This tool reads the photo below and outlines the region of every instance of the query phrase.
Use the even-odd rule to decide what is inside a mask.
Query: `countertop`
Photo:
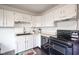
[[[48,33],[18,33],[20,34],[16,34],[16,36],[20,36],[27,35],[36,35],[40,34],[42,36],[51,37],[49,36],[57,38],[57,35],[55,35]]]
[[[42,37],[43,36],[51,37],[49,36],[57,38],[57,35],[55,35],[48,33],[41,33]]]
[[[32,35],[32,33],[23,33],[19,34],[16,34],[16,36],[28,35]]]

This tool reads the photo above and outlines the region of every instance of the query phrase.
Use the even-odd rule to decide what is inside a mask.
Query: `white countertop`
[[[50,33],[33,33],[30,35],[38,35],[39,34],[43,36],[50,37],[50,36],[58,38],[57,37],[57,35],[54,35]],[[28,35],[21,35],[24,36],[30,36]]]
[[[57,39],[57,35],[55,35],[48,33],[41,33],[42,37],[43,36],[51,37],[49,36],[56,37]]]

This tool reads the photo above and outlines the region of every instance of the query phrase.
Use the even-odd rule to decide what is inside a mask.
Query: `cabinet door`
[[[37,43],[36,39],[37,39],[35,34],[34,36],[33,34],[33,48],[38,46]]]
[[[45,21],[44,26],[48,26],[49,24],[49,20],[50,22],[49,17],[50,16],[46,15],[45,15],[44,19],[45,17],[44,21],[44,23]]]
[[[63,12],[62,8],[58,8],[53,11],[54,16],[54,20],[61,20],[61,19],[64,15],[63,16]]]
[[[41,25],[42,27],[46,26],[46,16],[44,15],[42,16]]]
[[[41,48],[41,35],[39,33],[36,37],[36,42],[37,46]]]
[[[41,27],[41,16],[32,16],[32,23],[33,27]]]
[[[19,13],[20,12],[15,12],[15,21],[23,21],[23,14]]]
[[[53,15],[50,13],[46,15],[46,26],[54,26],[54,24]]]
[[[34,43],[35,41],[34,47],[38,47],[36,46],[41,47],[41,35],[39,33],[38,35],[34,35],[34,41],[35,39]]]
[[[53,26],[54,26],[54,22],[53,15],[52,16],[51,13],[47,14],[43,16],[42,17],[42,22],[41,20],[42,25],[40,25],[44,27],[45,25],[45,27],[48,26],[46,27]]]
[[[5,10],[4,11],[4,27],[14,27],[14,12],[13,11]]]
[[[63,20],[74,17],[75,15],[76,17],[76,8],[77,10],[76,5],[69,4],[71,5],[64,5],[60,7],[56,8],[58,9],[53,10],[54,18],[54,20],[59,21],[59,20]]]
[[[31,22],[31,16],[26,14],[23,14],[22,16],[24,21],[27,22]]]
[[[37,16],[36,19],[37,23],[36,21],[36,27],[41,27],[41,16]]]
[[[32,17],[32,27],[35,27],[36,25],[35,17],[33,15]]]
[[[25,40],[28,40],[27,47],[27,49],[29,49],[33,48],[33,36],[27,36],[27,39]]]
[[[17,38],[17,52],[20,52],[25,50],[25,37],[24,36],[20,36],[18,37]]]
[[[71,18],[75,16],[76,16],[76,5],[67,5],[61,8],[62,15],[61,18],[63,19],[67,18]],[[60,14],[61,14],[61,13],[60,12]]]
[[[24,27],[32,27],[32,26],[31,22],[32,24],[31,15],[23,14],[23,21],[26,22],[26,26]]]
[[[28,37],[25,36],[25,50],[26,50],[30,49],[28,47]]]
[[[0,27],[3,27],[3,9],[0,9]]]
[[[65,6],[62,8],[63,12],[63,18],[72,18],[72,17],[76,16],[76,11],[77,13],[76,9],[77,11],[77,6],[75,5],[69,5]],[[66,11],[66,9],[67,9],[67,10]]]

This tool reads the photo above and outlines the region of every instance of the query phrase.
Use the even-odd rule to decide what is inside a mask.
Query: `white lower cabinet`
[[[25,50],[25,37],[23,36],[18,36],[17,39],[17,52],[20,52]]]
[[[37,34],[33,36],[33,47],[40,47],[41,49],[41,35],[39,34]]]
[[[35,40],[33,35],[26,35],[24,36],[17,36],[17,44],[16,42],[17,46],[16,53],[24,51],[35,47],[39,44],[35,42],[37,42],[35,37]]]
[[[37,41],[36,35],[33,35],[33,47],[37,47],[38,46]]]
[[[29,37],[28,42],[28,49],[29,49],[33,48],[33,38]]]
[[[28,50],[29,49],[28,44],[28,39],[25,38],[26,42],[25,40],[25,50]]]
[[[25,39],[26,40],[25,45],[25,50],[27,50],[33,48],[33,36],[26,36]]]
[[[37,34],[39,35],[36,35],[36,45],[41,48],[41,34]]]
[[[38,46],[39,47],[41,47],[41,38],[40,40],[41,36],[39,35],[26,35],[22,36],[17,36],[17,41],[16,39],[17,43],[16,41],[17,46],[16,53],[24,51]]]

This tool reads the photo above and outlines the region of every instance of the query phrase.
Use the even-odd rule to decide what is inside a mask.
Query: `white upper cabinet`
[[[31,27],[32,25],[32,18],[31,20],[32,16],[31,15],[23,14],[23,19],[26,24],[26,27]]]
[[[46,15],[44,15],[42,16],[41,25],[42,27],[46,26]]]
[[[77,7],[78,6],[74,5],[70,4],[72,5],[65,5],[56,9],[55,8],[53,12],[54,16],[54,20],[58,21],[56,20],[62,20],[74,17],[76,16],[77,10],[76,12]]]
[[[23,21],[23,18],[21,13],[15,12],[15,21]]]
[[[36,35],[36,45],[41,48],[41,34],[37,34],[39,35]]]
[[[31,16],[29,15],[17,12],[15,12],[15,21],[19,21],[30,22],[31,20]]]
[[[41,16],[32,16],[32,26],[35,27],[41,27],[41,19],[42,21]]]
[[[0,9],[0,27],[4,26],[3,25],[3,9]]]
[[[68,5],[62,8],[63,10],[63,16],[68,18],[72,18],[72,17],[76,16],[77,10],[77,5]]]
[[[14,25],[14,12],[12,11],[7,10],[3,9],[0,9],[0,27],[13,27]]]
[[[49,26],[54,26],[54,20],[52,15],[51,14],[52,13],[47,14],[42,16],[42,21],[41,22],[43,27],[46,26],[51,27]]]
[[[31,15],[23,14],[23,20],[27,22],[31,22]]]
[[[67,5],[57,6],[56,10],[55,8],[48,13],[43,15],[42,14],[41,20],[41,25],[42,27],[49,26],[54,26],[54,21],[66,20],[64,19],[66,19],[75,17],[77,12],[77,5],[72,4],[68,5],[70,4]],[[34,21],[36,25],[36,22],[38,25],[40,22],[38,20],[36,21],[37,20]],[[38,21],[39,23],[38,24],[37,22]]]
[[[13,11],[5,10],[4,11],[4,27],[13,27],[14,25],[14,12]]]
[[[15,12],[15,22],[21,22],[20,25],[21,23],[26,25],[26,27],[31,27],[32,26],[31,21],[31,15],[23,14],[24,13]]]
[[[31,49],[35,47],[37,47],[38,43],[35,39],[35,42],[34,39],[32,35],[25,35],[23,36],[19,36],[15,37],[17,38],[16,42],[17,40],[16,45],[17,43],[16,53],[21,52],[26,50]],[[38,38],[37,39],[39,42]],[[36,44],[37,44],[37,45],[36,46]]]

